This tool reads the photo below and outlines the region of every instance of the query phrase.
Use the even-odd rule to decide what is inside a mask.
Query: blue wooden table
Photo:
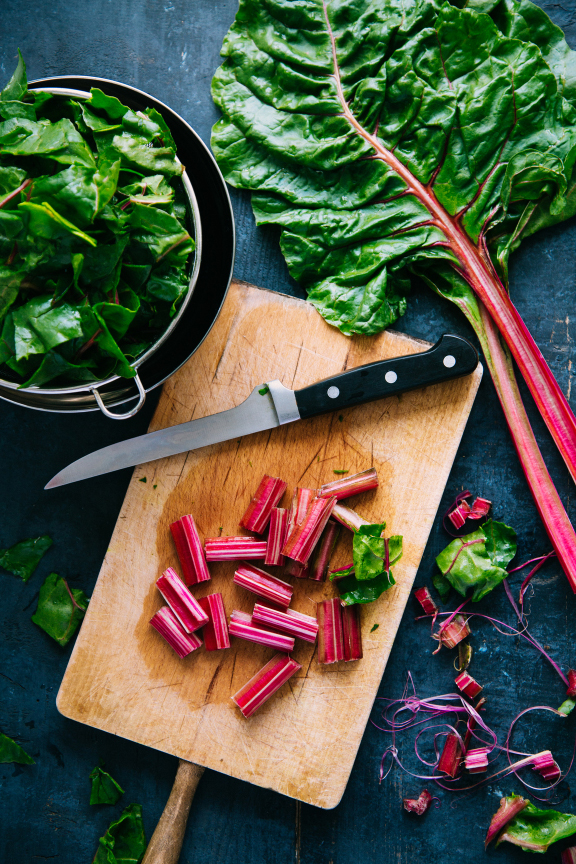
[[[108,824],[132,801],[142,803],[147,834],[151,834],[167,799],[176,768],[176,759],[66,720],[56,711],[55,698],[69,655],[30,621],[44,577],[53,570],[91,594],[130,476],[127,471],[46,493],[42,486],[61,466],[96,448],[145,431],[157,400],[153,395],[137,418],[118,424],[94,414],[63,417],[0,403],[1,513],[0,546],[8,546],[23,538],[49,532],[55,542],[28,585],[1,571],[0,729],[21,743],[35,758],[35,766],[0,765],[0,864],[26,864],[49,859],[65,864],[89,863]],[[425,783],[395,770],[378,786],[379,758],[389,742],[383,732],[368,726],[342,803],[334,811],[322,811],[212,772],[205,773],[194,802],[181,860],[185,864],[290,864],[406,864],[414,862],[478,864],[485,860],[482,837],[502,794],[523,791],[517,780],[504,779],[467,795],[436,791],[441,806],[420,819],[402,811],[401,798],[417,795]],[[4,0],[0,5],[0,80],[10,78],[20,46],[28,65],[29,78],[73,74],[101,76],[122,81],[151,93],[180,113],[207,142],[217,114],[209,95],[222,37],[235,16],[236,0],[100,0],[39,4],[30,0]],[[576,369],[574,360],[576,305],[576,225],[573,221],[536,235],[514,257],[511,275],[513,297],[568,397]],[[518,561],[549,551],[549,546],[521,472],[491,382],[485,376],[444,496],[445,505],[464,487],[494,501],[494,515],[518,529],[520,544]],[[560,681],[539,656],[520,640],[500,636],[487,623],[475,626],[473,675],[485,685],[490,723],[503,734],[517,712],[533,704],[559,705],[564,695]],[[400,696],[409,670],[423,696],[452,692],[454,674],[449,651],[433,658],[427,623],[414,623],[414,607],[407,608],[380,690],[380,696]],[[532,630],[564,668],[576,664],[573,596],[558,565],[552,562],[537,575],[531,617]],[[238,242],[235,275],[257,285],[302,296],[288,275],[274,230],[255,229],[248,197],[232,191]],[[424,286],[415,285],[408,312],[398,328],[433,342],[444,330],[472,336],[465,322],[449,304],[432,296]],[[576,721],[533,715],[515,738],[517,749],[535,752],[549,747],[564,766],[571,757]],[[528,396],[526,401],[538,440],[570,515],[576,517],[574,487]],[[116,807],[90,807],[88,774],[101,759],[127,793]],[[576,46],[575,1],[545,4],[546,9]],[[416,583],[430,582],[435,556],[448,541],[437,520]],[[512,621],[502,589],[481,604],[481,611]],[[503,862],[518,862],[529,853],[504,846],[488,855]],[[561,790],[562,810],[576,812],[570,777]],[[415,771],[411,736],[402,743],[405,758]],[[538,860],[559,861],[559,853],[553,850]]]

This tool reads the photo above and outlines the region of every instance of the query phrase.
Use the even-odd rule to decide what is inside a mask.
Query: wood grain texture
[[[88,611],[58,695],[57,706],[65,716],[327,809],[336,806],[343,793],[482,373],[480,366],[471,377],[321,417],[136,467]],[[229,651],[208,653],[201,649],[181,662],[147,623],[162,603],[154,582],[165,568],[179,567],[168,524],[191,511],[203,537],[240,533],[237,523],[264,472],[286,478],[289,494],[296,485],[318,486],[335,478],[334,469],[361,470],[372,465],[378,469],[380,488],[356,498],[353,504],[366,519],[387,522],[388,533],[404,535],[404,559],[395,569],[396,585],[376,602],[362,608],[364,660],[319,667],[313,645],[298,643],[294,655],[303,669],[250,720],[243,719],[229,699],[269,658],[272,650],[235,639]],[[230,408],[246,398],[256,384],[276,378],[295,389],[348,368],[379,359],[427,350],[428,345],[395,332],[350,339],[326,324],[311,306],[299,300],[234,282],[218,321],[197,353],[165,386],[150,431]],[[197,597],[221,590],[228,613],[234,608],[249,611],[255,598],[232,583],[233,562],[211,564],[212,581],[195,590]],[[334,586],[295,579],[294,608],[313,615],[316,601],[335,594]],[[351,558],[351,537],[346,531],[332,559],[336,566]]]

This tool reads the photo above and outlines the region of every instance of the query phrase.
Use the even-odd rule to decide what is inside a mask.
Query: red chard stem
[[[344,606],[342,610],[343,635],[344,651],[344,661],[352,661],[362,659],[363,655],[361,631],[360,610],[359,605]]]
[[[292,651],[294,647],[294,638],[281,634],[275,633],[269,630],[258,627],[251,623],[241,620],[235,609],[235,613],[231,617],[229,627],[229,634],[251,642],[275,648],[276,650],[288,652]]]
[[[259,541],[253,537],[248,537],[240,536],[238,537],[231,537],[209,538],[205,539],[205,556],[207,561],[220,561],[244,559],[264,559],[266,555],[267,544],[266,541]]]
[[[378,482],[377,473],[375,468],[371,468],[357,474],[325,484],[318,490],[317,497],[324,498],[333,496],[340,500],[378,487]]]
[[[301,524],[294,528],[281,553],[303,564],[307,563],[334,509],[336,502],[335,496],[324,499],[314,499],[311,503]]]
[[[195,650],[203,643],[196,633],[187,633],[182,627],[170,607],[162,607],[153,617],[149,622],[154,629],[163,637],[178,655],[182,659]]]
[[[312,643],[316,641],[318,630],[318,622],[313,616],[309,616],[291,609],[281,610],[272,609],[256,602],[252,616],[252,621],[263,624],[292,636]]]
[[[269,528],[269,533],[267,541],[266,554],[264,561],[265,565],[270,566],[276,566],[283,565],[285,560],[281,552],[286,540],[288,524],[288,510],[276,507],[271,510]]]
[[[300,664],[287,655],[278,653],[238,691],[231,698],[245,717],[250,717],[273,695],[283,686],[294,673],[302,668]]]
[[[211,651],[225,649],[230,647],[230,643],[226,616],[221,592],[203,597],[199,600],[199,604],[208,617],[208,621],[204,627],[203,632],[205,647],[207,651]]]
[[[437,770],[442,772],[455,779],[459,771],[462,758],[462,743],[459,736],[455,733],[451,733],[447,735],[443,750],[437,765]]]
[[[474,698],[482,691],[483,687],[476,682],[466,671],[463,671],[455,680],[456,685],[464,694],[471,698]]]
[[[268,524],[272,511],[277,505],[286,489],[287,485],[283,480],[265,474],[244,515],[240,521],[240,526],[256,533],[262,533]]]
[[[187,515],[170,525],[171,530],[186,585],[195,585],[210,580],[210,576],[201,542],[194,519],[191,515]]]
[[[519,796],[514,795],[507,798],[501,798],[500,806],[498,810],[492,818],[485,840],[485,848],[487,848],[491,841],[504,830],[510,821],[529,804],[529,801]]]
[[[330,559],[340,535],[341,529],[340,524],[331,519],[329,519],[314,552],[309,569],[307,578],[316,581],[325,581]]]
[[[352,509],[340,504],[335,504],[332,515],[336,520],[353,532],[357,531],[360,526],[371,524],[366,520],[364,519]]]
[[[403,805],[405,810],[422,816],[428,809],[433,799],[430,793],[426,789],[422,791],[417,799],[409,799],[407,798],[403,799]]]
[[[323,665],[341,661],[345,659],[342,606],[339,597],[319,602],[317,609],[317,617],[319,626],[318,637],[318,662]]]
[[[168,568],[156,582],[156,586],[185,631],[190,633],[198,629],[208,622],[208,616],[194,596],[190,592],[178,575],[172,568]]]
[[[427,587],[424,586],[413,593],[415,597],[418,601],[426,614],[433,615],[437,614],[439,610],[432,597]]]
[[[291,601],[293,592],[292,586],[256,567],[248,564],[244,564],[236,570],[234,577],[234,582],[255,594],[275,603],[283,607],[288,607]]]

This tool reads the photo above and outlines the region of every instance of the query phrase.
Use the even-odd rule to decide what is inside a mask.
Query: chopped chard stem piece
[[[478,520],[488,515],[492,504],[489,500],[477,497],[473,503],[468,517],[469,519]]]
[[[471,749],[466,752],[464,764],[466,769],[471,773],[482,773],[486,772],[488,765],[488,760],[489,748],[483,747],[484,748]]]
[[[340,535],[341,529],[340,524],[329,518],[326,526],[315,549],[310,565],[307,577],[314,581],[324,581],[328,568],[330,559]]]
[[[340,500],[378,487],[378,482],[377,473],[375,468],[371,468],[354,475],[325,484],[318,491],[317,498],[325,498],[333,496]]]
[[[442,627],[436,637],[440,640],[440,644],[450,649],[454,647],[469,636],[471,632],[466,619],[464,615],[456,615],[450,623]]]
[[[340,598],[333,598],[318,603],[317,614],[319,627],[318,636],[318,663],[323,664],[329,664],[345,660],[342,608]]]
[[[307,563],[331,515],[336,503],[336,497],[321,499],[315,498],[311,503],[301,524],[294,527],[281,553],[303,564]]]
[[[460,737],[455,733],[451,733],[447,735],[443,750],[437,765],[437,769],[442,772],[455,779],[459,771],[460,765],[462,758],[462,743]]]
[[[550,780],[554,781],[560,777],[561,771],[558,765],[554,759],[550,751],[543,751],[535,756],[533,760],[533,770],[537,771],[546,780]]]
[[[290,509],[285,544],[289,542],[293,533],[303,522],[310,506],[315,497],[315,493],[312,489],[301,487],[297,487],[294,493]]]
[[[265,541],[259,541],[252,537],[241,537],[229,537],[207,538],[205,542],[205,552],[207,561],[217,561],[247,559],[265,559],[267,545]]]
[[[262,533],[267,525],[272,511],[277,505],[285,491],[287,486],[285,481],[265,474],[244,515],[240,521],[240,526],[256,533]]]
[[[238,691],[231,697],[245,717],[249,717],[269,699],[272,695],[278,691],[295,672],[303,667],[287,654],[278,653]]]
[[[576,864],[576,847],[570,847],[562,851],[561,856],[561,864]]]
[[[519,796],[514,795],[501,799],[499,808],[492,818],[485,840],[485,849],[495,837],[502,832],[511,820],[529,804],[529,801]]]
[[[367,525],[372,524],[360,516],[352,509],[337,503],[334,507],[332,515],[334,519],[335,519],[350,530],[354,532],[362,525]]]
[[[422,587],[414,592],[414,596],[418,601],[426,614],[435,615],[439,610],[430,593],[427,587]]]
[[[318,630],[318,621],[313,617],[288,608],[284,611],[269,608],[261,604],[255,603],[251,621],[264,624],[295,637],[312,643],[316,641]]]
[[[207,651],[211,651],[229,648],[230,644],[227,621],[221,592],[202,597],[199,601],[199,604],[208,616],[209,620],[204,627],[203,632],[205,647]]]
[[[244,564],[236,570],[234,577],[234,582],[252,592],[284,607],[289,606],[292,598],[293,590],[291,585],[277,578],[254,566],[248,564]]]
[[[418,799],[411,799],[407,798],[403,799],[403,805],[405,810],[422,816],[428,809],[433,799],[430,793],[425,788],[419,795]]]
[[[466,500],[462,500],[453,511],[448,514],[448,518],[456,529],[463,527],[471,511],[470,505],[468,504]]]
[[[471,698],[476,697],[483,689],[465,670],[454,680],[457,686],[463,693]]]
[[[198,629],[208,622],[208,616],[197,600],[190,592],[173,568],[168,568],[156,582],[156,586],[185,631],[190,633]]]
[[[149,622],[166,641],[178,655],[182,659],[195,650],[203,643],[196,633],[186,633],[175,616],[170,607],[162,607],[153,617]]]
[[[264,564],[268,566],[276,566],[283,565],[285,560],[281,552],[284,545],[285,545],[288,525],[288,510],[274,507],[271,511],[266,553]]]
[[[567,676],[568,678],[568,683],[567,696],[570,698],[576,698],[576,670],[570,669]]]
[[[235,609],[230,619],[229,630],[230,635],[249,641],[275,648],[280,651],[289,652],[293,650],[294,646],[294,638],[265,629],[256,626],[252,623],[241,619],[241,615],[238,614],[238,610]]]
[[[186,585],[193,585],[210,580],[210,574],[208,570],[202,544],[192,515],[186,515],[169,526],[176,546],[178,556]]]
[[[308,578],[308,575],[310,568],[308,564],[304,565],[292,559],[288,559],[286,565],[285,570],[285,574],[299,578]]]
[[[344,661],[352,661],[362,659],[363,655],[362,644],[360,614],[360,606],[355,604],[348,606],[343,606],[342,611],[344,654]]]

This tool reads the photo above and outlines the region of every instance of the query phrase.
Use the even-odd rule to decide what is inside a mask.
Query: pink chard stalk
[[[205,542],[205,553],[207,561],[225,561],[243,559],[264,559],[266,555],[267,545],[266,541],[260,541],[252,537],[238,536],[235,537],[207,538]]]
[[[191,515],[186,515],[169,526],[176,546],[178,556],[186,585],[198,584],[211,579],[207,566],[203,548],[194,520]]]
[[[217,593],[203,597],[199,600],[199,604],[206,614],[209,620],[204,627],[203,632],[205,647],[207,651],[211,651],[225,649],[230,647],[230,643],[226,615],[223,600],[221,593]]]
[[[208,616],[200,604],[190,592],[178,575],[172,568],[168,568],[156,582],[156,586],[185,631],[189,634],[205,625],[208,621]]]
[[[268,566],[279,566],[283,565],[285,560],[282,554],[282,549],[285,544],[288,527],[288,510],[281,508],[273,508],[270,515],[269,530],[264,564]]]
[[[314,581],[324,581],[327,573],[330,560],[341,531],[341,526],[332,519],[329,519],[317,545],[314,551],[307,574],[307,578]]]
[[[285,684],[294,673],[301,669],[301,665],[286,654],[278,653],[238,691],[231,698],[246,718],[250,717],[273,695]]]
[[[280,631],[294,637],[313,643],[317,640],[318,624],[316,618],[292,609],[280,610],[270,608],[256,602],[252,616],[252,621]]]
[[[295,642],[294,638],[283,634],[279,634],[257,626],[252,621],[252,616],[235,609],[230,617],[229,630],[230,635],[235,636],[244,640],[271,647],[281,651],[289,652],[293,650]]]
[[[196,633],[187,633],[180,624],[178,620],[168,605],[160,609],[152,618],[149,623],[165,640],[178,655],[182,659],[201,646],[202,640],[198,637]]]
[[[487,747],[482,748],[471,749],[466,752],[464,763],[465,768],[471,773],[485,773],[488,767],[488,755],[490,751]]]
[[[264,598],[282,607],[288,607],[291,601],[293,592],[292,586],[281,580],[252,565],[244,564],[237,569],[234,575],[234,583],[244,588],[255,594]]]
[[[324,499],[315,498],[311,503],[301,524],[295,527],[292,531],[281,553],[302,564],[307,563],[325,528],[336,503],[336,498],[332,496]]]
[[[283,480],[265,474],[244,515],[240,521],[240,526],[256,533],[262,533],[268,524],[272,511],[277,505],[286,489],[287,485]]]
[[[457,687],[466,695],[471,698],[474,698],[482,691],[483,687],[464,670],[455,680]]]
[[[349,497],[379,487],[377,473],[375,468],[371,468],[357,474],[325,484],[318,490],[317,497],[324,498],[334,496],[338,501]]]
[[[318,633],[318,663],[323,664],[330,664],[341,661],[350,661],[363,659],[359,608],[355,605],[344,607],[338,597],[318,603],[317,614],[319,628]]]
[[[459,736],[455,733],[447,734],[443,750],[437,765],[438,770],[446,774],[454,780],[459,772],[463,754],[462,743]]]

